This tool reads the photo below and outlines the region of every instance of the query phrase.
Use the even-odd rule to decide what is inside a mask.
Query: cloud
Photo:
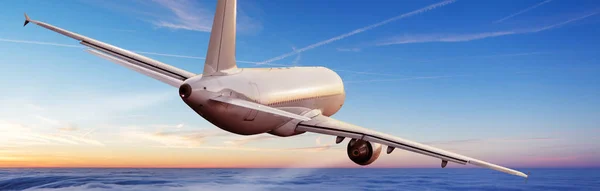
[[[32,145],[46,145],[50,144],[61,145],[67,144],[68,145],[73,145],[86,144],[98,146],[103,146],[104,144],[96,140],[91,139],[73,135],[68,133],[62,132],[45,132],[39,129],[30,128],[30,126],[25,124],[16,123],[0,120],[0,132],[2,132],[0,135],[0,145],[3,145],[17,147]]]
[[[79,129],[75,124],[65,123],[58,120],[53,119],[46,117],[45,117],[38,115],[33,116],[47,124],[51,125],[52,126],[58,126],[58,130],[63,131],[68,131],[73,132],[71,131],[76,131]]]
[[[153,0],[156,4],[165,9],[167,9],[169,14],[165,14],[155,18],[152,22],[156,27],[167,28],[177,30],[187,30],[205,32],[209,32],[211,31],[214,14],[208,7],[198,4],[202,1],[180,0]],[[237,28],[239,31],[252,32],[257,32],[262,30],[262,23],[246,15],[245,12],[239,10],[239,6],[238,5],[237,20]]]
[[[526,159],[528,162],[541,163],[549,163],[547,162],[554,163],[576,163],[580,157],[576,155],[574,156],[560,156],[540,157],[530,157]]]
[[[511,35],[520,34],[535,33],[561,27],[568,24],[597,14],[595,11],[594,13],[583,15],[585,16],[578,17],[562,22],[542,27],[529,29],[519,29],[503,31],[489,32],[478,33],[462,34],[428,34],[410,35],[406,34],[394,37],[375,43],[375,46],[382,46],[400,44],[420,43],[435,42],[463,42],[488,38]]]
[[[293,60],[291,64],[293,65],[291,66],[297,66],[301,58],[301,54],[297,54],[296,58]],[[292,48],[295,52],[296,48],[296,47],[292,47]]]
[[[248,136],[233,140],[224,142],[227,144],[229,144],[235,146],[240,146],[256,141],[267,140],[271,139],[278,138],[277,136],[269,135],[255,135],[253,136]]]
[[[141,127],[136,126],[134,127],[121,127],[121,129],[131,129],[121,133],[121,134],[125,140],[137,142],[142,141],[147,141],[159,143],[159,147],[180,148],[197,148],[205,146],[207,139],[212,138],[232,135],[233,134],[217,129],[207,129],[192,127],[182,124],[177,124],[175,125],[149,125]],[[148,129],[156,129],[149,133]]]
[[[313,44],[303,48],[295,50],[291,52],[275,57],[259,63],[260,64],[264,64],[283,59],[290,56],[312,49],[334,42],[366,31],[370,30],[389,23],[398,20],[402,19],[432,10],[455,2],[455,0],[448,0],[433,4],[426,7],[416,10],[394,17],[388,19],[368,26],[363,27],[341,35],[319,42]]]
[[[398,36],[392,38],[376,44],[377,46],[381,46],[399,44],[421,43],[430,42],[459,42],[468,41],[501,36],[515,34],[520,33],[516,31],[500,31],[498,32],[472,33],[473,34],[434,34],[412,35],[406,34]]]
[[[324,145],[320,146],[305,147],[293,148],[284,149],[286,150],[306,151],[307,152],[316,152],[328,150],[328,149],[332,148],[333,145]]]
[[[153,21],[153,24],[159,27],[162,27],[174,29],[180,29],[198,31],[207,32],[211,32],[212,20],[212,14],[207,10],[203,8],[198,5],[194,1],[182,0],[154,0],[154,2],[170,11],[171,15],[165,15],[157,20]]]
[[[328,150],[334,146],[330,144],[320,144],[320,137],[317,138],[317,146],[284,148],[272,148],[250,147],[244,145],[250,144],[249,143],[281,138],[277,136],[264,134],[240,137],[234,134],[220,130],[215,129],[207,130],[183,130],[179,129],[173,130],[173,128],[177,128],[177,126],[170,125],[172,126],[156,125],[151,125],[155,127],[161,127],[157,132],[146,132],[146,128],[137,128],[133,131],[124,132],[123,135],[125,139],[130,141],[143,140],[159,143],[157,147],[166,148],[191,149],[203,149],[226,150],[258,151],[265,152],[299,151],[308,152],[316,152]],[[233,139],[215,144],[215,142],[209,139],[218,139],[218,137],[227,137],[228,139],[233,138]]]
[[[115,115],[136,110],[138,109],[145,108],[177,98],[170,89],[166,90],[147,92],[109,93],[87,92],[74,92],[69,95],[80,98],[76,99],[64,100],[58,100],[51,105],[47,105],[49,111],[53,112],[54,117],[65,118],[75,121],[100,120],[105,120],[115,116]]]
[[[42,111],[46,109],[41,106],[35,104],[27,103],[26,102],[25,107],[26,107],[32,110],[37,111]]]
[[[553,0],[546,0],[544,1],[527,8],[520,11],[512,14],[496,21],[493,22],[495,23],[499,23],[509,19],[516,16],[524,13],[536,8],[552,1]]]
[[[323,144],[321,141],[322,136],[318,136],[315,141],[317,146],[308,147],[296,148],[291,148],[288,150],[295,150],[310,151],[315,152],[322,151],[330,149],[335,145],[333,144]]]
[[[46,42],[34,41],[20,40],[8,39],[0,38],[0,41],[5,42],[21,43],[30,44],[46,45],[57,46],[75,48],[83,48],[83,46],[77,45],[73,45],[56,43]]]
[[[66,124],[68,125],[58,128],[58,129],[62,131],[78,131],[79,129],[76,125],[72,124]]]
[[[61,125],[61,124],[62,123],[57,120],[52,119],[45,117],[37,115],[34,117],[48,124],[56,126]]]
[[[478,144],[488,142],[498,142],[502,143],[515,142],[521,142],[542,141],[553,141],[558,140],[558,138],[550,137],[538,137],[522,138],[518,138],[512,137],[510,138],[502,138],[480,139],[468,139],[460,140],[440,141],[424,142],[424,144],[433,145],[444,145],[465,144]]]
[[[511,53],[503,54],[483,55],[471,55],[463,56],[451,57],[441,58],[426,60],[419,61],[415,61],[415,63],[427,63],[440,61],[444,61],[462,59],[484,58],[490,58],[507,57],[511,57],[526,56],[543,54],[547,54],[550,52],[526,52],[522,53]]]
[[[124,133],[125,138],[129,140],[133,139],[137,139],[146,140],[159,143],[161,147],[188,148],[195,148],[201,146],[205,143],[207,138],[229,135],[229,133],[218,130],[196,130],[198,129],[190,130],[183,130],[182,125],[177,125],[175,126],[171,126],[170,128],[165,126],[160,126],[159,130],[155,132],[150,132],[142,131],[147,128],[141,128],[142,130],[139,130],[127,132]]]
[[[236,147],[240,147],[247,144],[251,142],[261,141],[273,139],[282,138],[281,137],[270,135],[256,135],[254,136],[250,136],[237,139],[230,141],[226,141],[225,143]],[[332,148],[333,144],[322,144],[320,139],[322,138],[320,136],[316,138],[315,143],[316,141],[316,146],[302,147],[289,148],[275,149],[271,149],[269,150],[278,151],[287,151],[294,150],[303,151],[314,152],[327,150],[331,148]]]

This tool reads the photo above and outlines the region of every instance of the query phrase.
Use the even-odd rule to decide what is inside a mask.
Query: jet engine
[[[375,161],[379,156],[381,152],[382,146],[379,144],[375,143],[371,143],[367,141],[363,140],[352,139],[348,144],[347,149],[347,153],[349,158],[355,163],[361,165],[368,165]]]

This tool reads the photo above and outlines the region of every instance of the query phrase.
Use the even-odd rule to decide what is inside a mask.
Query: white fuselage
[[[266,105],[297,114],[303,115],[317,111],[326,116],[330,116],[336,113],[343,105],[345,98],[344,84],[338,74],[331,70],[323,67],[289,67],[287,68],[241,68],[227,75],[199,76],[189,79],[184,82],[192,87],[192,92],[189,97],[183,99],[193,110],[213,124],[222,129],[236,134],[247,135],[266,133],[282,136],[289,136],[301,133],[285,128],[286,124],[294,121],[292,119],[219,102],[209,100],[210,98],[222,95],[229,96]]]

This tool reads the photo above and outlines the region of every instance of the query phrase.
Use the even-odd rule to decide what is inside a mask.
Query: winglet
[[[26,19],[24,23],[23,27],[27,25],[30,21],[30,20],[29,16],[25,13],[24,12],[25,19]]]

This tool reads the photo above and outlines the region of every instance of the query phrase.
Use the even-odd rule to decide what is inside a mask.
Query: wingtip
[[[27,25],[30,21],[30,20],[29,16],[25,13],[24,12],[25,20],[23,27]]]

